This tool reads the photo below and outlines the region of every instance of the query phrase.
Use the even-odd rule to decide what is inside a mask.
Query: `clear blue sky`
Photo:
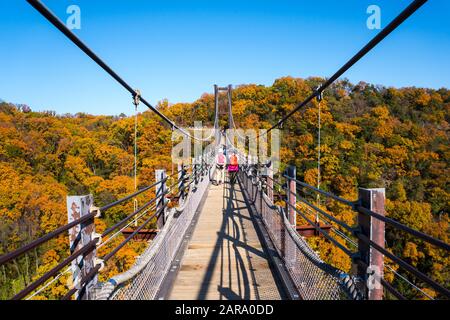
[[[195,101],[203,92],[211,92],[214,82],[220,85],[252,83],[270,85],[278,77],[289,75],[298,77],[329,76],[379,31],[366,28],[366,9],[371,3],[381,6],[383,27],[405,7],[411,0],[291,0],[250,0],[205,1],[185,0],[44,0],[45,4],[63,20],[67,19],[66,8],[73,3],[81,7],[82,29],[74,32],[127,81],[134,87],[141,89],[144,96],[153,104],[166,97],[171,103]],[[11,102],[28,104],[35,110],[54,110],[60,113],[88,112],[94,114],[131,114],[133,109],[129,94],[23,0],[1,0],[0,8],[0,98]],[[450,87],[450,0],[430,0],[425,6],[345,75],[353,82],[364,81],[392,86]]]

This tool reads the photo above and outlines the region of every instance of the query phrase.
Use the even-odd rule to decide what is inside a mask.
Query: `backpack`
[[[223,154],[219,154],[218,157],[218,164],[223,165],[225,162],[225,156]]]
[[[238,164],[238,160],[236,155],[231,155],[230,158],[230,164],[233,166],[237,166]]]

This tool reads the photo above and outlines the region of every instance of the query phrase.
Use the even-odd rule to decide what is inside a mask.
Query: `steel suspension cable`
[[[105,71],[129,92],[133,97],[136,97],[136,91],[114,71],[97,55],[85,44],[52,12],[39,0],[26,0],[32,6],[68,38]],[[193,139],[197,139],[180,127],[142,97],[140,97],[140,101],[169,125],[179,130],[184,134]]]
[[[135,193],[137,190],[137,135],[138,115],[138,109],[140,97],[140,91],[136,89],[136,95],[134,99],[133,103],[135,107],[135,111],[134,136],[134,183]],[[136,211],[138,208],[138,200],[136,196],[134,199],[134,210]]]
[[[267,134],[274,129],[280,126],[295,113],[302,108],[325,90],[354,65],[396,29],[429,0],[415,0],[405,9],[381,31],[368,43],[324,83],[302,102],[280,120],[274,125],[262,134],[263,135]]]
[[[316,98],[318,102],[318,153],[317,174],[317,189],[321,190],[320,189],[321,179],[321,108],[322,94],[319,94]],[[317,206],[320,207],[320,193],[317,193]],[[318,213],[317,215],[316,213],[315,222],[320,225],[319,217]]]

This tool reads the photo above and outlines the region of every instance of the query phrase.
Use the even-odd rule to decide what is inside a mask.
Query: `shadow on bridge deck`
[[[252,217],[248,209],[239,185],[236,183],[233,187],[228,184],[210,187],[209,193],[198,220],[196,228],[189,243],[181,263],[181,266],[168,299],[214,299],[225,300],[248,299],[254,300],[261,299],[283,299],[285,296],[269,265],[267,251],[263,248]]]

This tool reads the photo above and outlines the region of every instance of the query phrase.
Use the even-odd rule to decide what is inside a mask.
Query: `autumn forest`
[[[450,198],[448,162],[449,158],[450,89],[395,88],[363,83],[353,84],[346,80],[339,80],[325,91],[321,107],[321,188],[349,200],[357,199],[359,187],[386,187],[388,217],[449,243],[449,212]],[[2,102],[0,108],[0,255],[7,253],[67,223],[66,195],[93,194],[96,205],[103,205],[134,192],[134,117],[121,116],[95,116],[80,113],[59,115],[52,112],[35,112],[26,108]],[[284,77],[274,81],[273,86],[253,85],[238,85],[233,92],[233,114],[236,125],[241,128],[269,128],[309,95],[325,79]],[[297,178],[315,186],[317,175],[317,153],[318,103],[314,101],[295,114],[282,126],[280,155],[283,169],[289,164],[297,166]],[[0,299],[8,299],[32,281],[50,269],[68,255],[68,237],[63,235],[0,268]],[[174,170],[171,160],[171,130],[152,113],[147,111],[138,115],[138,183],[141,188],[153,183],[155,169],[166,169],[169,174]],[[442,251],[424,242],[386,228],[386,248],[450,289],[450,258]],[[162,100],[156,107],[182,127],[192,126],[194,119],[210,126],[214,116],[214,94],[204,94],[193,103],[171,103]],[[392,262],[386,261],[385,277],[411,299],[428,298],[410,287],[396,272],[414,283],[431,297],[438,297],[436,292]],[[108,264],[100,279],[104,279],[131,266],[137,253],[141,252],[145,245],[136,241],[125,246]],[[351,271],[351,262],[345,254],[322,238],[309,238],[311,245],[319,251],[322,259],[347,272]],[[96,229],[101,231],[117,222],[133,209],[131,203],[115,208],[96,221]],[[38,299],[58,299],[67,292],[68,274],[33,298]],[[333,202],[322,202],[321,208],[343,221],[354,224],[356,218],[353,212]],[[222,127],[227,124],[227,115],[219,119]],[[345,246],[352,247],[350,242],[340,239]],[[109,250],[107,245],[100,250]]]

